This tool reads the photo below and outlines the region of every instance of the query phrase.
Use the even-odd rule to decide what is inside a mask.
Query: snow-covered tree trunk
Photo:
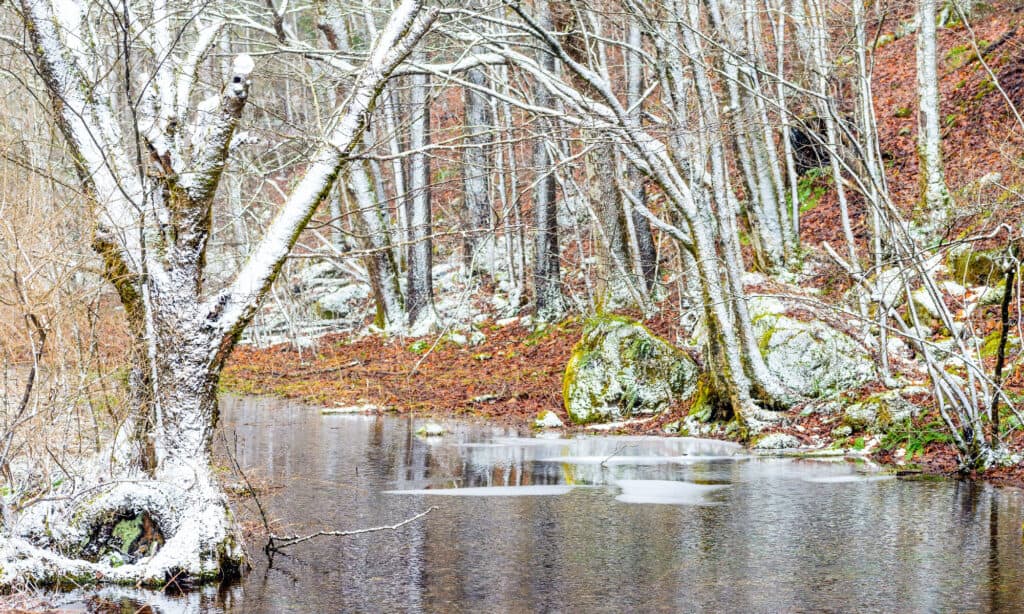
[[[493,248],[494,242],[491,230],[491,203],[490,186],[492,134],[494,126],[490,102],[486,96],[474,88],[464,88],[464,120],[465,146],[462,157],[463,189],[464,196],[462,229],[464,266],[467,274],[471,276],[490,267],[492,259],[486,252]],[[486,74],[482,68],[473,68],[466,71],[465,80],[475,85],[483,87],[486,83]]]
[[[941,148],[939,79],[937,67],[936,34],[937,0],[918,0],[917,26],[918,24],[916,49],[917,65],[918,115],[918,155],[920,168],[922,199],[927,211],[929,226],[935,227],[943,223],[948,215],[950,197],[945,179]]]
[[[639,169],[631,165],[626,170],[626,188],[629,192],[627,203],[631,225],[631,235],[635,261],[639,264],[641,276],[648,292],[654,290],[657,274],[657,252],[650,224],[646,217],[630,204],[635,201],[645,205],[647,200],[643,177]],[[627,103],[630,114],[636,122],[640,122],[643,111],[643,85],[644,81],[642,49],[643,43],[642,30],[635,19],[630,19],[627,28],[627,40],[628,48],[625,53],[627,80]]]
[[[745,181],[750,219],[761,259],[768,270],[784,266],[788,254],[794,246],[785,204],[779,200],[783,195],[777,185],[781,180],[773,142],[765,141],[771,134],[766,130],[767,118],[758,104],[761,93],[756,68],[763,63],[757,55],[758,49],[750,47],[748,31],[755,16],[744,10],[743,3],[736,0],[712,0],[707,3],[710,20],[724,42],[721,60],[729,103],[727,119],[732,122],[736,156]],[[691,19],[691,27],[700,28],[700,21]]]
[[[410,104],[411,112],[409,134],[409,171],[406,204],[410,235],[410,240],[407,275],[406,302],[409,329],[415,335],[427,334],[436,328],[437,322],[433,299],[432,260],[433,253],[431,206],[431,156],[425,149],[430,143],[430,79],[425,73],[415,73],[410,78]]]
[[[535,176],[532,197],[535,221],[533,270],[536,314],[542,320],[559,320],[564,312],[564,303],[561,286],[559,239],[557,219],[557,186],[553,164],[548,149],[548,140],[555,135],[554,118],[542,118],[539,123],[540,129],[533,146],[533,165]],[[537,22],[544,29],[551,29],[551,18],[548,0],[539,0],[535,5]],[[536,60],[547,74],[555,74],[557,69],[555,57],[541,49]],[[536,105],[549,106],[554,100],[543,87],[538,87],[535,96]]]
[[[122,13],[116,23],[130,27],[139,13],[149,9],[153,28],[134,38],[126,31],[121,56],[137,58],[129,66],[152,66],[153,77],[110,71],[92,21],[105,15],[85,2],[22,0],[19,7],[31,39],[34,61],[53,102],[55,119],[77,164],[84,194],[92,202],[97,218],[95,245],[105,265],[104,274],[119,292],[137,345],[130,384],[135,410],[111,444],[108,456],[86,466],[68,488],[83,484],[90,495],[70,491],[26,509],[8,525],[0,546],[0,585],[63,580],[161,583],[170,577],[200,579],[236,572],[245,560],[239,533],[209,466],[210,445],[217,418],[217,380],[232,347],[255,313],[298,237],[364,132],[373,103],[390,75],[432,25],[438,10],[422,8],[420,0],[406,0],[395,8],[333,118],[331,130],[235,278],[221,291],[204,293],[206,247],[211,231],[212,208],[235,130],[248,99],[254,61],[247,54],[236,57],[223,92],[192,107],[197,68],[221,30],[221,24],[194,17],[199,8],[183,3],[171,7],[160,1]],[[166,542],[157,552],[148,551],[127,564],[110,556],[88,559],[82,547],[100,525],[138,514],[149,515]],[[141,100],[140,109],[119,109],[124,98]],[[189,38],[194,42],[190,51],[179,48]],[[121,127],[132,121],[128,135]]]

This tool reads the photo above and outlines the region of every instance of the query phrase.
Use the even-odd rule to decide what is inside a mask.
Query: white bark
[[[433,301],[432,258],[433,254],[431,196],[431,157],[424,149],[430,144],[430,80],[426,74],[415,74],[410,77],[410,105],[411,109],[409,147],[411,151],[409,162],[408,192],[406,202],[410,236],[406,293],[406,304],[409,328],[413,335],[429,334],[439,325]]]
[[[471,276],[492,267],[492,258],[488,252],[493,251],[494,241],[491,225],[491,165],[492,133],[494,129],[494,121],[490,101],[476,88],[463,88],[465,146],[462,157],[463,189],[464,201],[462,210],[463,258],[467,275]],[[484,70],[478,66],[466,71],[466,81],[483,88],[487,79]]]
[[[948,215],[950,197],[945,180],[941,149],[939,81],[936,46],[936,10],[937,0],[919,0],[917,19],[918,26],[916,50],[917,58],[918,118],[918,154],[920,166],[922,193],[922,200],[927,209],[929,226],[934,227],[944,223]]]
[[[541,134],[537,136],[533,148],[533,164],[535,176],[532,198],[535,222],[533,251],[534,287],[536,310],[538,317],[543,320],[556,320],[561,318],[564,308],[561,286],[560,259],[556,201],[557,191],[552,160],[549,155],[546,140],[554,135],[554,120],[550,118],[540,119]],[[548,0],[540,0],[536,5],[537,23],[546,30],[552,26]],[[556,58],[547,52],[541,49],[538,53],[537,62],[546,75],[554,75],[556,71]],[[547,107],[553,103],[545,88],[541,87],[536,90],[535,99],[537,105]]]

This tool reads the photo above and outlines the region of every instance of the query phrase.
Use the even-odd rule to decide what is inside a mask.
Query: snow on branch
[[[195,125],[192,135],[192,162],[188,171],[182,174],[181,184],[194,202],[204,202],[213,196],[222,170],[227,159],[232,135],[245,106],[251,84],[250,75],[255,66],[252,58],[247,54],[240,54],[234,59],[230,80],[220,98],[207,99],[198,106]]]
[[[212,300],[207,307],[208,318],[219,326],[223,343],[214,348],[211,360],[215,362],[226,358],[224,349],[230,346],[230,342],[252,318],[292,247],[332,184],[348,155],[359,142],[376,99],[390,76],[432,26],[438,14],[438,8],[423,9],[422,0],[404,0],[393,13],[377,38],[367,60],[346,100],[340,105],[333,128],[325,144],[316,151],[306,171],[230,286]]]
[[[118,256],[124,266],[131,268],[138,265],[139,244],[135,224],[137,205],[141,200],[142,189],[123,148],[120,127],[110,106],[110,96],[105,86],[95,81],[95,76],[104,72],[99,65],[101,56],[86,52],[89,29],[77,2],[61,1],[58,7],[46,0],[21,0],[21,13],[33,44],[33,53],[37,68],[54,102],[53,108],[57,111],[57,123],[72,149],[84,185],[101,207],[99,238],[126,250]]]

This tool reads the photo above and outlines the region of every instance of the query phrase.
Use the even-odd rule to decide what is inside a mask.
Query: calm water
[[[225,435],[252,479],[271,486],[263,504],[284,533],[307,533],[322,529],[352,529],[395,523],[436,505],[435,512],[398,530],[344,538],[320,538],[282,552],[269,563],[254,543],[255,566],[242,582],[174,598],[136,593],[162,611],[213,612],[454,611],[492,612],[701,611],[767,612],[1024,611],[1024,559],[1021,530],[1024,498],[1020,491],[967,483],[899,480],[861,473],[853,463],[751,457],[733,444],[683,438],[530,438],[493,426],[450,422],[448,435],[427,440],[414,436],[420,421],[383,417],[320,415],[317,409],[270,400],[226,398],[222,404]]]

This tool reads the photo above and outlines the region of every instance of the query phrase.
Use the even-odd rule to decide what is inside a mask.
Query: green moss
[[[142,527],[143,523],[142,514],[138,516],[118,522],[113,529],[112,534],[120,543],[119,550],[123,553],[128,553],[142,532]]]
[[[977,56],[974,51],[972,45],[966,44],[953,46],[946,54],[946,59],[947,67],[951,69],[955,69],[975,60]],[[979,48],[982,49],[989,43],[983,40],[979,42]]]
[[[974,250],[970,245],[964,244],[950,249],[946,257],[946,264],[954,280],[958,283],[969,285],[991,285],[1000,275],[999,263],[1003,250],[999,249],[985,250]]]
[[[422,354],[430,348],[431,344],[428,340],[424,339],[420,339],[412,343],[408,348],[409,351],[415,354]]]
[[[893,112],[893,116],[897,118],[908,118],[911,116],[912,112],[910,108],[905,106],[896,108]]]
[[[934,443],[951,443],[951,438],[943,422],[935,420],[926,423],[916,424],[911,420],[904,420],[891,426],[881,441],[880,446],[881,450],[894,451],[900,448],[906,449],[906,460],[911,460],[919,454],[924,452],[928,446]]]
[[[611,417],[618,418],[640,413],[654,413],[664,408],[672,399],[685,398],[692,388],[696,367],[684,353],[654,334],[639,322],[616,314],[601,313],[584,322],[581,339],[574,347],[563,376],[563,403],[571,419],[577,423],[587,423]]]

